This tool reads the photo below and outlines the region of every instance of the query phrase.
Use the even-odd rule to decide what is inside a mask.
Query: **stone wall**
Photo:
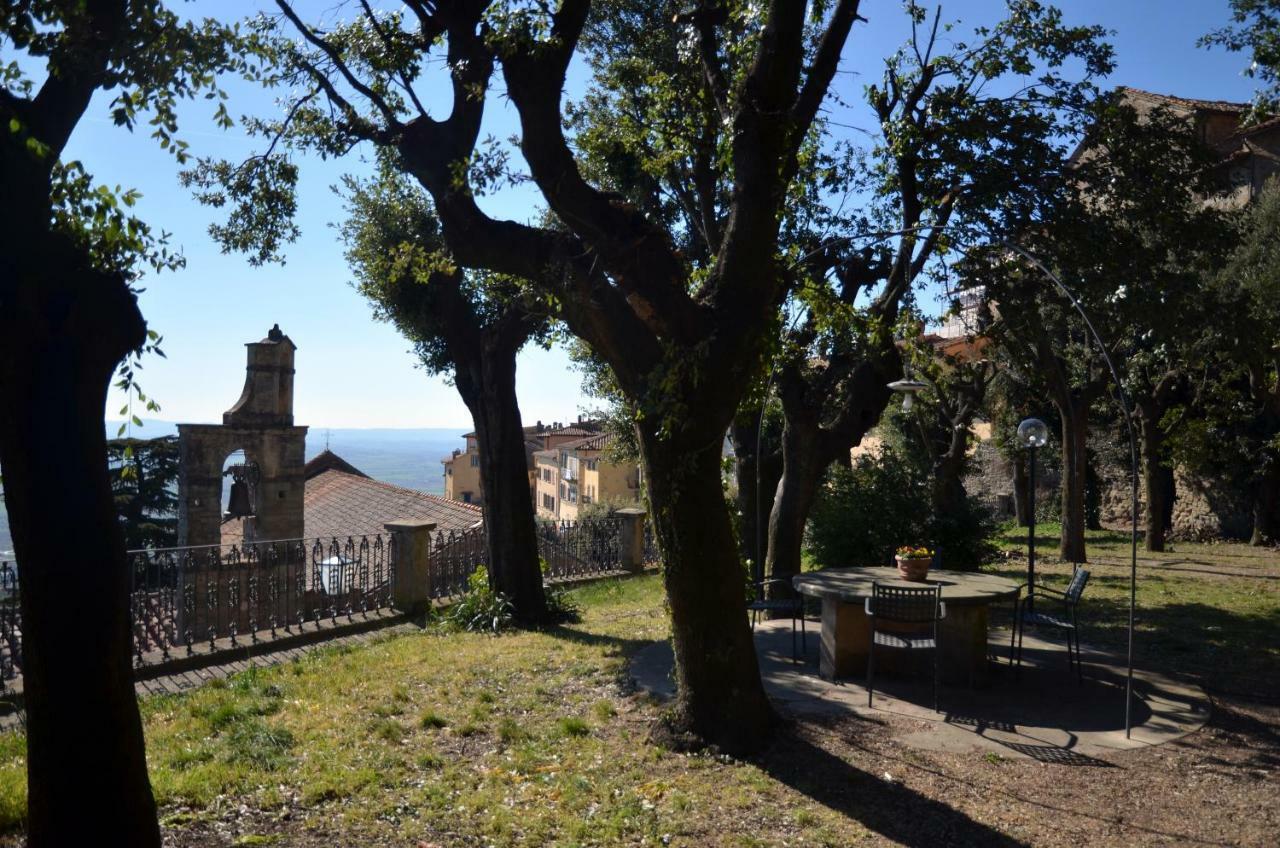
[[[1015,516],[1014,485],[1014,464],[999,452],[993,440],[978,443],[970,460],[969,470],[964,479],[965,491],[993,511],[999,520]],[[1047,467],[1037,462],[1036,504],[1046,504],[1058,497],[1059,470],[1055,467]]]
[[[1222,539],[1248,539],[1252,523],[1248,498],[1228,481],[1192,474],[1178,467],[1175,471],[1175,493],[1171,537],[1176,540],[1203,541]],[[1103,469],[1104,482],[1101,518],[1104,525],[1129,527],[1131,520],[1131,496],[1130,469],[1114,467]],[[1138,504],[1140,530],[1144,521],[1145,500],[1142,481],[1139,480]]]
[[[1194,475],[1178,468],[1175,472],[1176,494],[1174,500],[1172,538],[1186,540],[1247,539],[1251,530],[1250,508],[1247,496],[1226,480]],[[991,440],[977,445],[965,483],[966,491],[996,512],[997,517],[1011,517],[1014,513],[1012,463],[1001,455]],[[1128,527],[1131,520],[1130,467],[1111,458],[1105,458],[1096,469],[1101,479],[1101,523],[1109,527]],[[1041,504],[1055,503],[1058,496],[1059,469],[1038,466],[1036,503]],[[1140,480],[1139,497],[1139,524],[1143,521],[1144,498]]]

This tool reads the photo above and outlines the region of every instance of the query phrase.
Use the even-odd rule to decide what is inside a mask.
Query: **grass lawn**
[[[1146,553],[1139,544],[1137,581],[1138,605],[1136,618],[1135,664],[1194,679],[1213,693],[1280,701],[1280,550],[1225,543],[1170,543],[1168,552]],[[1121,654],[1126,648],[1130,576],[1130,536],[1126,533],[1105,530],[1087,532],[1090,580],[1085,593],[1083,641]],[[1059,524],[1037,525],[1037,575],[1043,575],[1047,583],[1062,589],[1071,575],[1071,565],[1057,559]],[[1008,526],[997,540],[1000,547],[1016,556],[991,566],[990,571],[1025,580],[1027,529]]]
[[[1100,768],[1058,765],[971,753],[923,753],[895,741],[896,719],[803,721],[785,726],[770,749],[751,761],[667,752],[645,741],[662,707],[628,691],[625,662],[631,653],[670,632],[657,577],[592,585],[573,593],[585,610],[581,623],[550,630],[494,636],[416,632],[349,649],[318,649],[299,662],[252,671],[183,695],[143,699],[151,774],[170,844],[177,846],[284,845],[510,846],[665,845],[690,846],[879,845],[1275,844],[1280,732],[1276,706],[1280,674],[1280,554],[1237,546],[1179,545],[1171,553],[1144,557],[1140,572],[1140,664],[1200,678],[1216,698],[1212,726],[1178,743],[1115,755]],[[1127,592],[1127,540],[1103,533],[1091,539],[1087,643],[1122,646]],[[23,740],[0,733],[0,816],[16,841],[25,804]],[[1044,572],[1062,578],[1070,567],[1045,557]],[[1015,575],[1025,560],[1009,559],[991,567]],[[1053,527],[1045,527],[1044,551],[1052,552]],[[1013,532],[1002,542],[1011,549],[1021,542]]]

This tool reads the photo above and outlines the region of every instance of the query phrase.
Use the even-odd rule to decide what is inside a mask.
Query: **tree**
[[[242,65],[234,31],[211,23],[183,23],[158,0],[28,0],[0,10],[0,40],[21,56],[0,69],[0,186],[0,388],[6,407],[0,427],[0,459],[20,581],[28,758],[28,836],[31,846],[75,844],[86,821],[124,845],[160,845],[132,679],[127,561],[108,474],[103,412],[113,374],[129,353],[146,350],[150,340],[131,285],[145,265],[158,269],[181,263],[148,228],[127,212],[137,194],[96,185],[78,162],[62,160],[62,153],[97,92],[113,92],[110,110],[115,124],[131,129],[147,114],[160,145],[183,158],[186,144],[175,138],[177,101],[211,92],[216,71]],[[43,80],[27,76],[43,64]],[[132,386],[131,368],[121,378]]]
[[[916,283],[954,239],[946,228],[1009,231],[1023,228],[1036,210],[1038,182],[1051,172],[1057,146],[1052,141],[1096,93],[1092,79],[1110,71],[1112,59],[1099,27],[1064,27],[1059,10],[1031,0],[1010,2],[1008,17],[992,28],[978,28],[973,42],[951,41],[940,52],[941,8],[929,19],[922,3],[906,4],[913,25],[911,41],[887,58],[881,83],[867,88],[867,99],[880,123],[862,188],[874,198],[862,227],[899,234],[888,249],[834,249],[826,244],[807,250],[808,277],[800,291],[806,318],[788,335],[776,382],[787,420],[783,437],[784,471],[776,492],[769,524],[768,574],[785,579],[798,572],[805,522],[828,465],[845,456],[878,421],[892,394],[886,385],[902,372],[894,326]],[[1035,82],[1008,91],[1013,74],[1026,76],[1033,67],[1040,70]],[[1066,78],[1061,67],[1069,59],[1083,62],[1082,79]]]
[[[935,517],[966,515],[966,493],[963,480],[973,439],[972,426],[984,408],[988,390],[996,375],[995,363],[982,355],[989,340],[975,334],[946,340],[915,339],[910,347],[910,359],[914,372],[925,380],[927,387],[917,401],[923,447],[931,465],[930,494],[931,511]]]
[[[776,0],[759,9],[748,3],[699,3],[674,17],[661,4],[565,0],[553,10],[540,2],[406,2],[403,13],[376,15],[369,4],[353,22],[320,30],[303,22],[288,2],[280,1],[282,15],[302,41],[278,40],[285,81],[301,87],[277,127],[335,154],[364,141],[396,151],[398,163],[431,193],[449,254],[459,267],[524,278],[554,299],[559,317],[607,363],[634,408],[652,515],[665,562],[664,579],[671,608],[678,691],[670,728],[736,751],[763,745],[776,718],[762,687],[746,616],[741,568],[721,487],[721,446],[742,396],[757,373],[787,290],[778,249],[783,209],[860,4],[855,0],[807,5]],[[609,62],[627,49],[665,50],[679,73],[635,87],[656,109],[644,135],[661,148],[661,107],[684,95],[696,102],[697,151],[670,150],[672,167],[690,167],[701,182],[689,201],[711,249],[702,255],[679,248],[689,233],[649,204],[640,207],[587,173],[565,134],[563,93],[570,60],[582,53],[596,82],[626,70]],[[554,222],[548,226],[492,218],[477,202],[473,176],[488,160],[478,144],[484,108],[498,66],[520,120],[519,151]],[[443,53],[454,99],[447,117],[432,117],[412,89],[438,50]],[[643,103],[596,87],[601,106],[617,105],[627,127],[645,129],[628,116]],[[260,172],[284,173],[279,159],[254,165]]]
[[[177,503],[176,487],[180,466],[177,436],[168,436],[148,440],[128,438],[110,440],[107,444],[107,455],[115,504],[124,533],[126,549],[171,547],[177,544]]]
[[[1230,0],[1231,24],[1203,36],[1198,43],[1202,47],[1222,47],[1232,52],[1250,52],[1250,62],[1244,71],[1245,75],[1258,80],[1259,88],[1255,97],[1252,120],[1262,120],[1280,111],[1280,0]]]
[[[1132,404],[1143,447],[1152,533],[1147,543],[1157,549],[1163,544],[1162,464],[1167,462],[1161,420],[1168,404],[1165,374],[1183,374],[1205,324],[1201,294],[1206,273],[1220,255],[1228,233],[1223,213],[1205,200],[1215,191],[1209,169],[1211,158],[1189,122],[1158,108],[1140,116],[1119,94],[1098,101],[1088,129],[1040,226],[1023,234],[1019,241],[1061,277],[1078,298],[1117,366]],[[1039,386],[1056,406],[1061,421],[1062,495],[1060,552],[1065,560],[1084,562],[1089,415],[1115,381],[1091,334],[1067,301],[1057,296],[1041,272],[998,252],[988,257],[989,291],[999,305],[1001,346],[1022,378]]]
[[[442,242],[438,220],[426,194],[384,161],[377,176],[364,182],[349,176],[345,181],[348,218],[342,229],[347,258],[355,273],[360,291],[373,303],[379,317],[390,322],[414,344],[422,365],[431,374],[448,374],[473,417],[479,451],[490,586],[510,599],[515,620],[525,624],[540,623],[547,615],[528,478],[524,434],[515,390],[517,353],[528,341],[544,339],[548,330],[547,306],[517,280],[481,271],[468,272],[451,265]]]
[[[1280,544],[1280,181],[1273,179],[1248,214],[1240,241],[1216,281],[1216,290],[1225,314],[1231,317],[1231,330],[1221,337],[1237,370],[1243,372],[1241,381],[1247,414],[1243,423],[1238,465],[1250,469],[1253,509],[1252,545]],[[1233,405],[1233,417],[1239,417],[1239,403]]]

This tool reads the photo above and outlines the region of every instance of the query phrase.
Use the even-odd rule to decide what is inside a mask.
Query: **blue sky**
[[[110,124],[106,97],[98,98],[73,138],[66,156],[79,160],[102,183],[140,189],[138,213],[156,227],[168,230],[188,260],[185,270],[147,277],[140,304],[151,326],[163,335],[167,359],[146,359],[141,384],[164,408],[156,417],[172,421],[215,421],[237,399],[243,380],[244,342],[261,338],[276,321],[297,344],[296,421],[316,427],[470,427],[469,415],[452,387],[418,369],[408,345],[390,326],[373,321],[369,306],[355,291],[332,225],[342,219],[341,200],[329,189],[344,172],[363,170],[363,163],[303,160],[299,203],[302,238],[288,249],[286,265],[254,268],[241,256],[223,256],[205,232],[215,213],[194,203],[176,180],[177,165],[142,132],[133,135]],[[1244,101],[1252,95],[1251,81],[1242,77],[1243,57],[1195,48],[1196,38],[1227,21],[1227,0],[1069,0],[1060,4],[1069,23],[1097,23],[1113,30],[1119,66],[1109,82],[1189,97]],[[564,351],[531,350],[520,355],[518,375],[520,405],[526,421],[566,420],[589,406]],[[837,84],[844,100],[861,104],[862,85],[877,78],[882,57],[903,40],[907,32],[899,0],[864,0],[862,14],[870,20],[854,29]],[[255,151],[254,142],[236,131],[220,133],[207,120],[206,103],[185,108],[182,134],[195,153],[240,159]],[[999,19],[1001,0],[948,0],[943,17],[963,21],[957,32]],[[265,4],[248,0],[201,0],[183,8],[191,14],[230,17],[251,13]],[[536,214],[536,199],[528,190],[486,200],[491,212],[523,220]],[[273,110],[271,95],[233,85],[232,115]],[[513,112],[494,96],[490,101],[487,131],[502,139],[514,131]],[[841,123],[870,126],[868,115],[856,108],[832,114]],[[332,0],[299,0],[297,8],[322,15],[336,7]],[[120,401],[108,405],[108,417],[115,417]]]

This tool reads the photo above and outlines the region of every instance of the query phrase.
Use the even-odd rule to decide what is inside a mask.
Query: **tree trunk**
[[[1020,528],[1029,526],[1031,521],[1029,483],[1026,463],[1024,462],[1022,453],[1018,453],[1012,458],[1013,470],[1013,490],[1014,508],[1017,524]]]
[[[1250,544],[1256,546],[1280,543],[1280,463],[1275,456],[1266,456],[1267,463],[1255,494],[1253,517],[1253,526]]]
[[[1087,469],[1087,439],[1088,401],[1078,400],[1067,404],[1060,404],[1062,444],[1061,518],[1060,555],[1063,559],[1075,563],[1087,563],[1085,540],[1086,519],[1085,510],[1085,492]]]
[[[769,585],[770,597],[794,597],[795,593],[790,583],[791,577],[800,573],[804,530],[808,516],[827,467],[833,460],[824,446],[825,439],[817,426],[805,426],[806,422],[789,417],[783,433],[783,472],[777,484],[769,516],[766,573],[769,578],[785,580],[785,583]]]
[[[1171,482],[1172,469],[1165,464],[1164,435],[1157,421],[1143,414],[1139,417],[1140,451],[1143,473],[1143,483],[1146,502],[1143,519],[1145,527],[1145,550],[1153,552],[1165,551],[1166,531],[1166,515],[1171,506],[1167,501],[1168,486]]]
[[[43,251],[36,243],[10,249],[0,263],[0,381],[5,408],[0,425],[0,453],[10,525],[19,572],[28,767],[28,844],[35,847],[83,844],[86,825],[119,845],[160,846],[160,834],[146,764],[142,726],[133,686],[130,613],[130,574],[111,490],[103,420],[108,389],[118,362],[145,341],[145,325],[124,279],[76,267],[71,246],[59,243]],[[16,255],[39,256],[43,265],[17,264]]]
[[[969,419],[958,422],[947,422],[949,437],[945,452],[938,455],[933,464],[933,477],[931,485],[931,504],[934,517],[960,514],[967,496],[963,481],[967,457],[969,425]]]
[[[735,546],[721,483],[721,444],[718,439],[699,447],[684,447],[642,428],[639,434],[654,525],[664,561],[663,576],[671,611],[677,697],[668,725],[678,734],[690,733],[731,753],[756,751],[768,741],[776,716],[764,692],[745,608],[746,575]]]
[[[516,394],[516,347],[493,340],[490,333],[482,333],[478,355],[465,362],[459,361],[457,371],[467,373],[457,384],[475,423],[479,458],[490,584],[493,589],[506,595],[511,600],[515,619],[526,626],[546,621],[547,612],[538,548],[521,417]]]

